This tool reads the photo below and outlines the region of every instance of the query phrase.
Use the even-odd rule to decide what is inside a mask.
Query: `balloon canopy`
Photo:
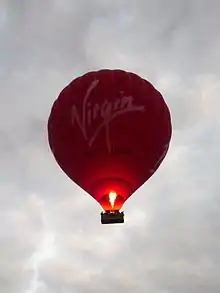
[[[155,173],[163,160],[168,150],[172,132],[170,112],[161,94],[155,89],[153,85],[136,74],[120,70],[104,69],[87,73],[75,79],[62,90],[52,107],[48,122],[48,133],[49,145],[58,164],[69,177],[73,181],[94,198],[102,207],[106,211],[119,211],[126,200]]]

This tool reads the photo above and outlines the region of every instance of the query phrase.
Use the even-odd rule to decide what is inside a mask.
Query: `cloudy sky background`
[[[220,16],[220,2],[216,0],[156,0],[152,1],[144,0],[1,0],[0,5],[0,228],[0,293],[91,293],[95,292],[140,293],[220,293],[220,195],[220,154],[219,150],[220,138]],[[91,70],[108,67],[133,71],[152,82],[163,94],[171,110],[174,131],[170,150],[159,170],[124,206],[126,221],[124,225],[108,226],[100,224],[100,206],[68,179],[55,163],[48,147],[46,125],[51,106],[61,89],[75,77]]]

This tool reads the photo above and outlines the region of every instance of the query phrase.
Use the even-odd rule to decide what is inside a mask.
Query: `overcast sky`
[[[220,154],[219,150],[220,140],[220,0],[57,0],[0,0],[0,222],[0,292],[5,293],[148,293],[220,293],[220,288]],[[157,173],[124,206],[126,221],[125,225],[100,225],[100,206],[84,192],[67,178],[55,162],[48,147],[46,126],[51,106],[61,90],[74,78],[88,71],[101,68],[119,68],[135,72],[150,81],[163,95],[171,111],[173,126],[172,142],[167,156]]]

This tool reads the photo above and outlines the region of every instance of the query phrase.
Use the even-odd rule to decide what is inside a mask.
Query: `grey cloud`
[[[1,253],[0,278],[0,291],[8,293],[73,292],[134,292],[170,293],[219,292],[219,195],[219,167],[220,163],[219,146],[220,141],[219,128],[219,47],[220,23],[218,1],[124,1],[85,1],[2,1],[0,28],[1,39],[0,58],[0,88],[1,96],[0,119],[0,249]],[[58,166],[49,150],[46,131],[46,125],[51,106],[61,89],[73,78],[89,70],[103,67],[128,69],[135,72],[150,80],[164,95],[171,110],[174,131],[169,153],[158,171],[125,205],[126,224],[107,227],[100,225],[100,209],[96,202],[68,179]]]

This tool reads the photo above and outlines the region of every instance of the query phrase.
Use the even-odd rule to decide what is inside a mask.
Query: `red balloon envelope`
[[[171,120],[169,110],[161,94],[147,81],[133,73],[117,70],[105,70],[90,72],[74,80],[66,87],[62,91],[53,105],[48,123],[48,135],[50,147],[57,162],[66,174],[77,184],[86,191],[107,211],[120,210],[125,201],[143,184],[151,177],[158,168],[167,153],[171,137]]]

